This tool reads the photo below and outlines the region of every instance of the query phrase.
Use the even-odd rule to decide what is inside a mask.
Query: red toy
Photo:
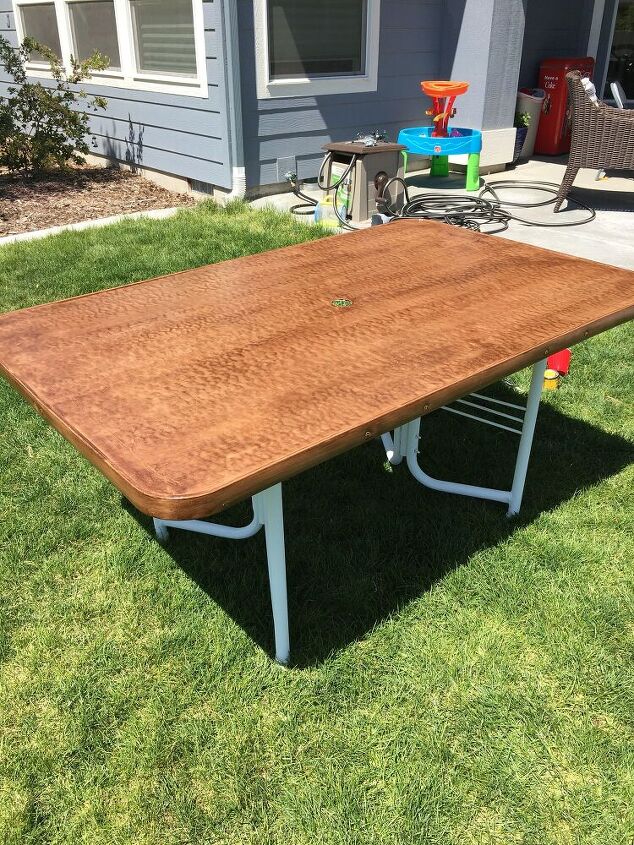
[[[569,372],[572,353],[570,349],[565,349],[548,357],[547,362],[547,368],[555,370],[565,377]]]

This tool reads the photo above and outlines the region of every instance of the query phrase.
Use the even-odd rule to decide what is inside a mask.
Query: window
[[[321,0],[319,4],[297,0],[268,0],[269,79],[350,74],[360,74],[364,73],[365,10],[366,0]]]
[[[294,96],[376,90],[378,63],[379,0],[259,0],[255,0],[256,52],[259,97]]]
[[[79,60],[84,60],[90,57],[95,50],[109,58],[111,69],[117,70],[121,69],[114,4],[113,0],[80,0],[68,4],[68,10],[71,28],[73,53]]]
[[[133,28],[138,71],[168,73],[190,76],[196,76],[196,62],[193,17],[191,0],[131,0]]]
[[[39,3],[21,6],[20,15],[23,34],[33,38],[41,44],[49,47],[55,54],[61,58],[61,49],[54,3]],[[38,52],[34,51],[31,55],[31,61],[35,63],[43,63],[48,64],[47,60]]]
[[[206,78],[204,28],[202,16],[202,0],[48,0],[14,0],[18,37],[21,41],[28,34],[53,49],[68,68],[72,55],[81,60],[88,58],[95,50],[109,58],[108,69],[93,73],[91,82],[110,86],[155,91],[165,91],[208,97]],[[33,53],[31,74],[46,76],[44,57]]]

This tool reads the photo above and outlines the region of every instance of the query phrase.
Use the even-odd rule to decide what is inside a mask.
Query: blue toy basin
[[[427,156],[442,155],[456,155],[480,153],[482,148],[482,133],[478,130],[463,128],[449,128],[450,136],[445,138],[431,136],[433,126],[407,128],[400,130],[398,138],[398,143],[406,147],[408,152]]]

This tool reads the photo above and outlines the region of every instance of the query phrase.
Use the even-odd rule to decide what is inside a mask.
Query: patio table
[[[0,315],[0,371],[66,439],[86,457],[141,511],[153,517],[159,539],[174,527],[242,540],[265,528],[277,660],[288,661],[289,645],[281,481],[375,437],[381,437],[393,464],[403,460],[421,483],[439,490],[502,502],[512,515],[520,508],[547,355],[634,317],[634,273],[435,222],[403,221],[347,235],[332,237]],[[517,433],[520,442],[510,490],[496,490],[433,479],[418,465],[419,418],[458,399],[454,412],[480,417],[490,408],[486,421]],[[527,405],[498,402],[481,393],[463,397],[529,365],[535,365]],[[255,515],[245,527],[218,525],[204,519],[250,496]]]

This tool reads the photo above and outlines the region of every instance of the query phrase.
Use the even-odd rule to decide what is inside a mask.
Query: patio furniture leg
[[[448,156],[444,155],[433,155],[431,162],[431,168],[430,175],[434,177],[447,177],[449,174],[449,165]]]
[[[528,399],[520,432],[506,425],[484,419],[473,414],[461,411],[455,411],[464,416],[519,434],[520,439],[515,466],[512,487],[510,491],[482,487],[437,479],[430,476],[421,469],[418,462],[420,432],[420,418],[415,419],[403,427],[405,431],[407,465],[414,478],[424,486],[439,491],[500,502],[508,505],[507,516],[518,515],[521,506],[529,461],[541,396],[546,360],[541,360],[534,365]],[[503,417],[509,416],[505,413],[493,410],[488,412]],[[466,401],[466,405],[485,410],[482,406]],[[474,394],[477,398],[486,399],[478,394]]]
[[[282,498],[282,484],[277,484],[257,495],[259,507],[265,531],[271,601],[273,617],[275,642],[275,656],[278,663],[287,664],[290,652],[286,574],[285,551]]]
[[[437,491],[507,503],[511,500],[509,492],[460,483],[445,481],[431,477],[420,468],[418,461],[418,446],[420,438],[420,417],[409,423],[407,429],[407,465],[414,478],[424,486]]]
[[[400,152],[402,152],[403,162],[403,178],[405,178],[407,174],[408,164],[408,150],[404,150]]]
[[[163,543],[169,538],[168,528],[174,528],[230,539],[245,539],[254,535],[263,527],[265,531],[269,579],[275,639],[275,655],[278,662],[287,663],[290,656],[284,536],[282,501],[282,485],[278,484],[252,496],[253,510],[253,518],[248,525],[238,527],[222,525],[202,520],[165,520],[154,518],[154,526],[158,540]]]
[[[468,157],[466,180],[466,191],[470,192],[479,190],[480,185],[479,169],[480,159],[480,153],[471,153]]]
[[[578,172],[579,167],[574,164],[569,163],[566,170],[560,187],[558,193],[554,207],[554,212],[556,213],[560,211],[561,206],[566,198],[571,189]]]
[[[507,516],[511,517],[518,514],[521,506],[528,466],[539,408],[547,361],[544,359],[533,366],[531,381],[517,457]]]
[[[407,425],[398,427],[392,432],[388,432],[381,435],[381,440],[388,460],[391,465],[399,465],[406,456],[406,449]]]

